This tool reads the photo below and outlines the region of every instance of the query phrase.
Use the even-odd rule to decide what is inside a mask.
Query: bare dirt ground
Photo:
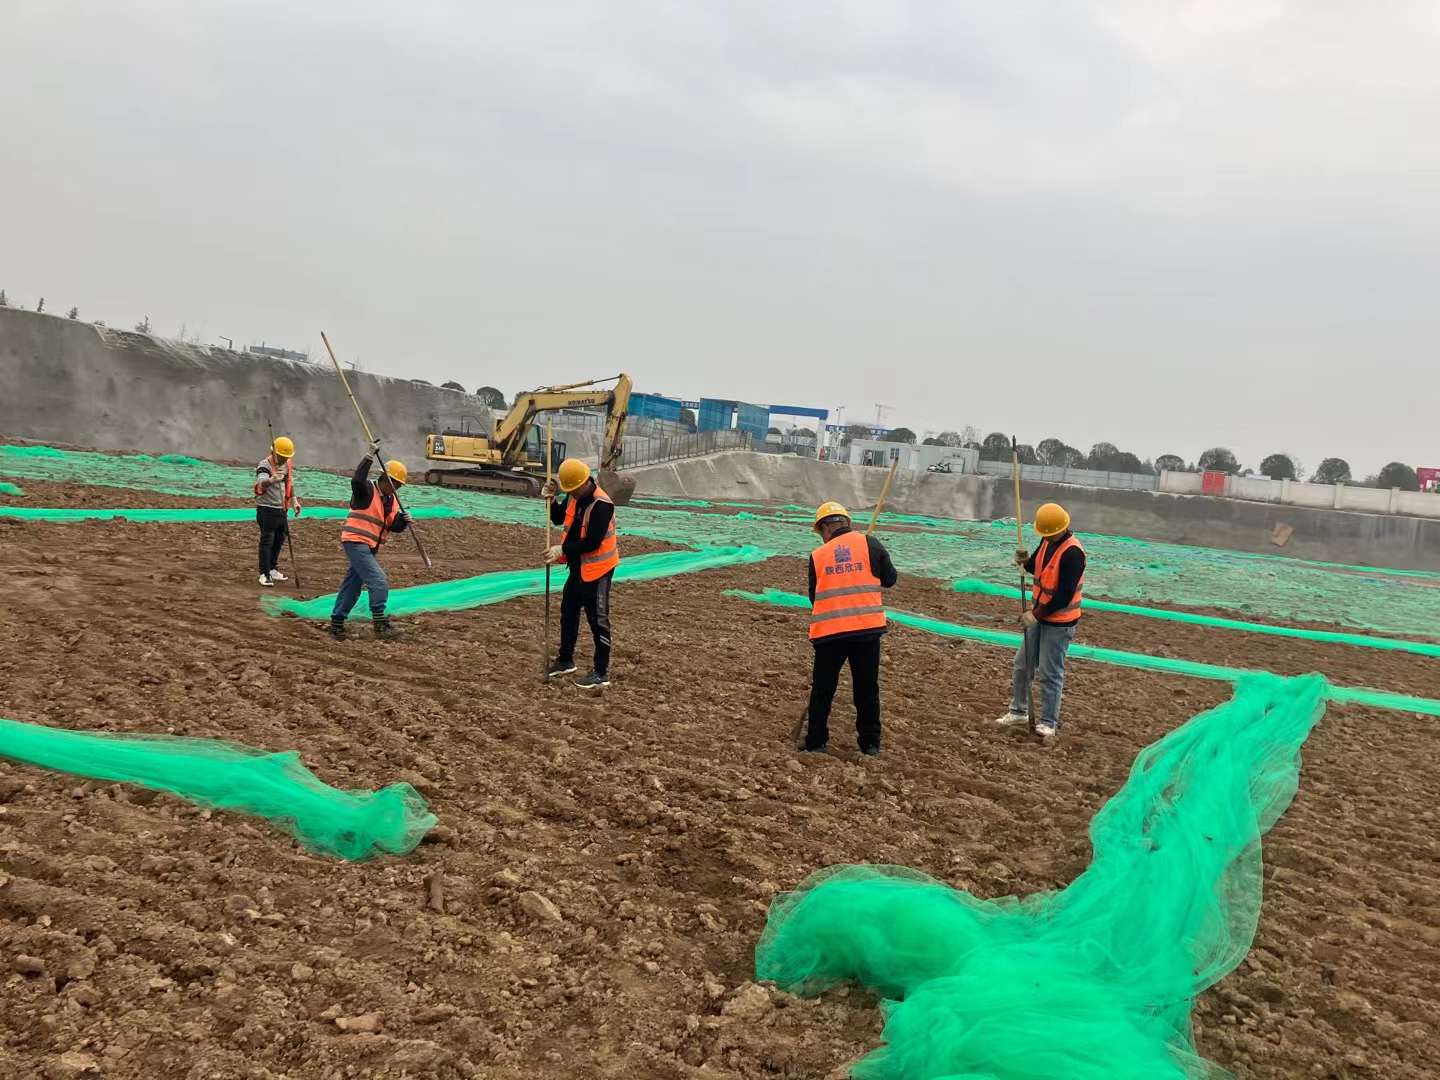
[[[350,865],[308,853],[265,821],[204,811],[169,796],[0,764],[0,1076],[104,1076],[120,1080],[385,1077],[835,1078],[877,1041],[881,1018],[868,994],[837,991],[816,1002],[744,989],[769,899],[826,864],[863,861],[905,863],[986,897],[1061,888],[1087,865],[1089,818],[1123,782],[1138,749],[1226,695],[1226,686],[1078,662],[1071,666],[1065,739],[1049,752],[989,723],[1005,704],[1009,654],[897,629],[884,647],[885,754],[864,760],[851,747],[847,687],[842,684],[829,756],[799,758],[784,745],[809,683],[803,615],[722,597],[724,588],[803,588],[803,562],[791,559],[616,588],[614,685],[600,698],[540,683],[539,598],[407,620],[403,642],[331,641],[315,626],[259,613],[252,526],[107,523],[0,527],[0,716],[76,728],[207,736],[300,753],[327,783],[362,789],[408,779],[430,799],[442,825],[410,856]],[[1250,958],[1195,1007],[1200,1049],[1244,1078],[1440,1076],[1440,779],[1426,750],[1436,721],[1400,713],[1332,707],[1307,746],[1297,801],[1267,839],[1263,922]],[[1336,681],[1435,695],[1440,662],[1092,614],[1080,634],[1088,642],[1288,673],[1320,668]],[[533,565],[538,533],[520,528],[435,520],[424,531],[437,567],[428,574],[402,541],[383,555],[397,585]],[[939,583],[903,579],[894,605],[976,625],[1007,625],[1008,603],[950,593]],[[334,522],[302,522],[297,537],[307,596],[334,590],[343,569]],[[195,505],[61,485],[27,484],[27,505]],[[439,878],[443,911],[431,906],[430,878]]]

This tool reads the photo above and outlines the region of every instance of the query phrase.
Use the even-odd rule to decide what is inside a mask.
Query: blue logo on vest
[[[849,545],[838,545],[834,551],[834,562],[838,564],[850,562],[852,557]]]

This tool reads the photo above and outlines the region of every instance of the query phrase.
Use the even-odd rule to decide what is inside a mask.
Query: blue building
[[[757,442],[763,442],[768,432],[770,412],[769,407],[731,400],[701,398],[698,416],[698,429],[702,431],[721,430],[739,430],[749,432]]]
[[[631,417],[648,418],[677,423],[681,421],[682,402],[678,399],[647,393],[632,393],[629,400],[628,412]]]

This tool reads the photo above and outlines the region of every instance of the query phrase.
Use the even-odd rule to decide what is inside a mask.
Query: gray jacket
[[[281,482],[272,484],[255,496],[256,506],[285,510],[285,484],[283,480],[287,471],[291,471],[291,485],[293,494],[293,461],[287,460],[280,466],[278,472],[269,454],[256,465],[256,484],[273,476],[281,478]]]

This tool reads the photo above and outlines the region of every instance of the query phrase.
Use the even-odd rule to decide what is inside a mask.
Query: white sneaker
[[[278,569],[274,569],[269,573],[269,577],[272,584],[276,582],[283,582],[288,580],[287,576],[282,573]]]
[[[1043,722],[1035,724],[1034,733],[1043,740],[1048,741],[1057,737],[1058,733],[1058,728],[1054,725]]]
[[[273,584],[268,574],[261,574],[259,577],[259,585],[266,587],[269,587]]]
[[[994,722],[999,725],[1008,726],[1029,723],[1029,716],[1012,711],[1007,711],[1007,713],[997,718]]]

